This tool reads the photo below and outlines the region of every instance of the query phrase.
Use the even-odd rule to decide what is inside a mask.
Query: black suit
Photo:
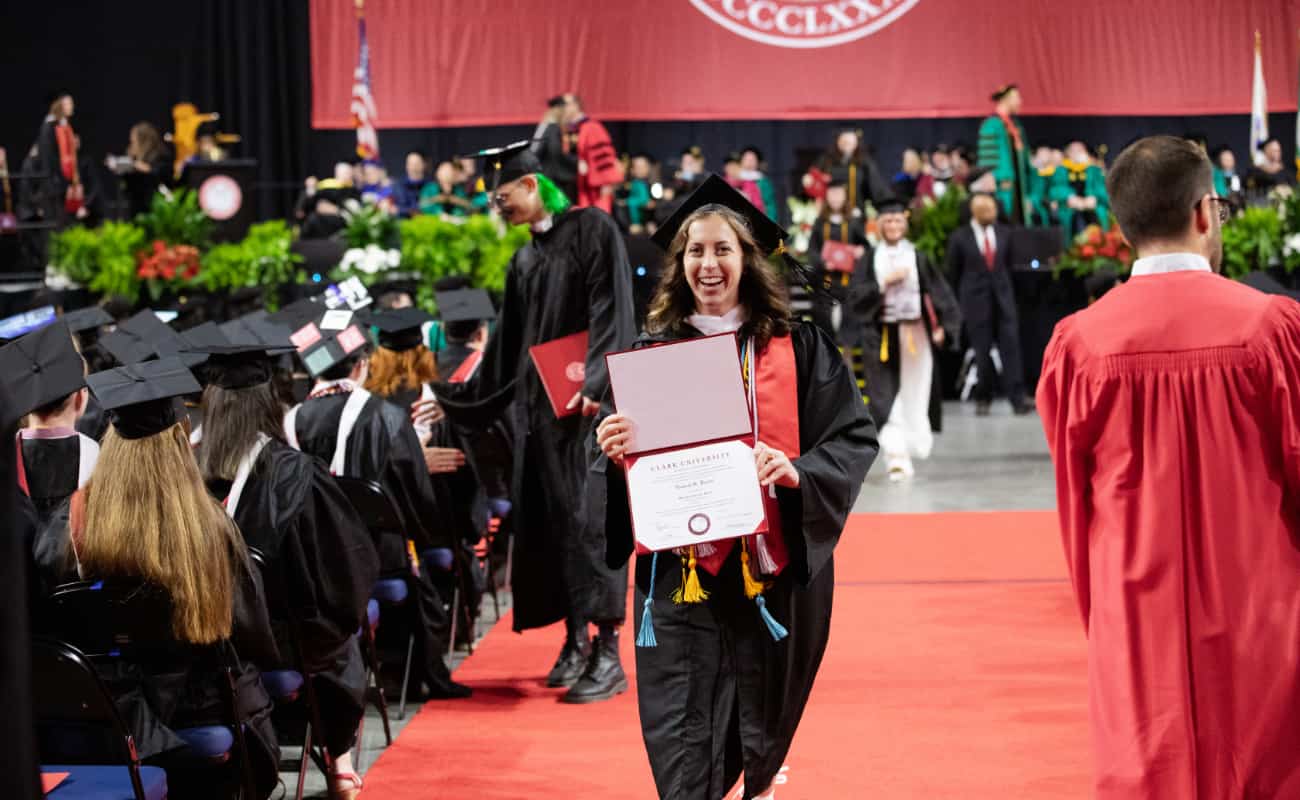
[[[962,224],[950,237],[946,261],[946,270],[957,291],[970,343],[975,352],[979,378],[976,400],[987,401],[992,397],[995,372],[990,354],[993,343],[997,343],[1002,362],[1003,389],[1014,406],[1023,403],[1025,394],[1018,328],[1018,316],[1009,269],[1008,246],[1011,229],[998,223],[993,226],[995,256],[992,270],[987,264],[983,248],[970,224]]]

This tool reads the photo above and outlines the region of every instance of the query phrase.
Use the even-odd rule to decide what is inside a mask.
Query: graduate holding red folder
[[[782,280],[766,262],[768,254],[784,254],[783,231],[717,176],[711,176],[655,235],[669,253],[639,347],[734,332],[747,405],[742,422],[755,437],[751,458],[762,490],[766,529],[747,535],[637,555],[636,571],[638,696],[642,731],[660,800],[716,800],[730,791],[743,771],[745,799],[775,797],[774,781],[787,755],[827,643],[834,581],[832,552],[877,451],[876,432],[853,377],[834,344],[816,327],[792,322]],[[604,456],[593,469],[607,474],[606,532],[609,564],[622,563],[635,548],[623,466],[641,450],[638,420],[618,412],[601,421],[596,440]],[[788,265],[802,275],[806,269],[790,259]]]
[[[570,209],[562,192],[543,176],[527,142],[481,152],[494,204],[508,225],[529,224],[533,239],[512,256],[496,329],[472,378],[461,384],[439,384],[435,389],[444,410],[454,422],[480,427],[509,413],[515,437],[511,499],[516,533],[512,581],[515,630],[524,630],[566,621],[566,638],[559,657],[545,680],[549,686],[570,687],[565,702],[584,703],[605,700],[628,688],[618,655],[618,631],[626,615],[627,589],[626,563],[606,566],[603,534],[589,525],[591,517],[604,517],[601,492],[588,496],[591,424],[608,385],[604,354],[630,347],[635,337],[630,267],[621,235],[611,216],[595,208]],[[551,380],[552,392],[565,383],[573,391],[556,396],[554,405],[530,350],[584,334],[588,342],[576,357],[563,356],[560,366],[565,382]],[[599,632],[592,643],[587,627],[594,622]]]

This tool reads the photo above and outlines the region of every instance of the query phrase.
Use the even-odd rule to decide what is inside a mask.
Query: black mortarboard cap
[[[995,89],[991,95],[991,99],[993,102],[997,102],[1013,91],[1018,90],[1018,85],[1015,83],[1010,83],[999,86]]]
[[[72,333],[78,333],[90,330],[106,325],[112,324],[115,320],[103,308],[97,305],[93,305],[88,307],[65,313],[61,317]]]
[[[422,326],[434,320],[433,316],[418,308],[409,307],[373,313],[370,317],[369,323],[378,329],[378,345],[391,351],[400,352],[413,349],[425,343]]]
[[[120,436],[127,439],[140,439],[162,432],[178,422],[175,398],[199,392],[201,387],[193,375],[177,357],[166,358],[124,366],[93,374],[85,380],[102,407],[111,413],[112,424]]]
[[[441,320],[445,323],[492,320],[497,316],[490,297],[484,289],[462,289],[458,290],[435,292],[435,299]]]
[[[906,202],[899,198],[895,197],[886,197],[874,204],[876,210],[878,214],[896,213],[906,213],[908,209]]]
[[[354,321],[342,330],[321,330],[321,339],[301,351],[301,358],[310,375],[316,377],[358,352],[368,341],[358,322]]]
[[[829,170],[829,176],[828,186],[847,186],[849,179],[849,171],[847,167],[835,166]]]
[[[510,182],[527,175],[542,172],[541,165],[531,149],[531,141],[524,140],[502,147],[490,148],[457,158],[478,158],[484,160],[484,180],[490,191],[495,191],[501,184]]]
[[[210,321],[185,331],[180,334],[184,343],[183,350],[193,353],[202,352],[201,348],[229,344],[229,341],[216,323]]]
[[[100,338],[101,346],[117,359],[123,365],[136,363],[156,356],[160,358],[179,356],[187,366],[199,363],[202,357],[182,353],[188,346],[187,341],[177,332],[164,323],[151,310],[143,310],[119,324],[115,331]]]
[[[790,270],[812,291],[822,291],[821,283],[811,269],[794,258],[787,250],[785,244],[787,233],[783,228],[750,202],[747,198],[716,174],[711,175],[690,195],[681,204],[655,233],[652,238],[663,250],[668,251],[681,226],[693,212],[711,206],[722,206],[736,212],[747,222],[749,229],[760,249],[767,255],[779,255]]]
[[[25,414],[41,406],[67,396],[85,385],[85,365],[72,340],[71,333],[63,322],[59,321],[32,332],[0,348],[0,372],[16,407],[9,412],[18,415]]]
[[[317,319],[324,311],[323,295],[300,299],[265,317],[269,321],[285,325],[292,330],[297,330],[308,323]]]
[[[273,351],[260,343],[206,345],[196,349],[207,358],[204,369],[208,383],[224,389],[242,389],[269,382],[272,376],[274,363]]]

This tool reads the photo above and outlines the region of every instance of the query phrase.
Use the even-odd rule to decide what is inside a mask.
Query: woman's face
[[[847,188],[843,185],[835,185],[827,188],[826,193],[826,202],[828,207],[832,212],[839,213],[843,213],[847,202]]]
[[[877,220],[883,239],[890,244],[895,244],[906,236],[908,225],[907,216],[902,213],[886,213],[879,216]]]
[[[738,306],[740,282],[743,271],[743,253],[736,232],[722,216],[712,215],[698,219],[690,225],[683,257],[683,263],[686,280],[695,298],[697,313],[720,317]]]
[[[837,148],[843,156],[847,156],[853,153],[858,147],[858,137],[853,132],[844,132],[839,135],[837,139]]]

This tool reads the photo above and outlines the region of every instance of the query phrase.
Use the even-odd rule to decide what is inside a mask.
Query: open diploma
[[[687,340],[610,355],[606,358],[616,407],[631,423],[632,439],[624,465],[634,534],[639,551],[657,551],[764,532],[768,526],[753,451],[753,430],[740,368],[736,335],[728,334]]]
[[[744,440],[732,440],[640,457],[628,468],[627,475],[631,512],[638,542],[645,548],[653,551],[748,535],[765,527],[765,512],[752,448]]]

